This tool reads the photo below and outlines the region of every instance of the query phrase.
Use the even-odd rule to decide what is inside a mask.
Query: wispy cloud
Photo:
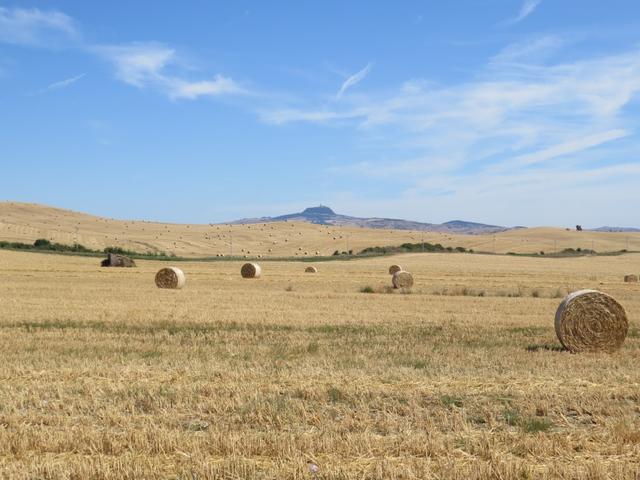
[[[84,73],[63,80],[52,83],[46,87],[36,92],[36,95],[45,93],[66,88],[70,86],[87,75]]]
[[[53,10],[44,11],[36,8],[29,9],[19,8],[8,8],[0,6],[0,42],[21,45],[45,47],[55,46],[62,41],[78,38],[78,32],[72,18],[61,12]]]
[[[413,132],[433,132],[442,126],[467,137],[471,131],[485,138],[506,135],[539,138],[537,134],[545,134],[558,128],[557,135],[563,136],[567,129],[605,121],[614,121],[617,114],[640,90],[640,50],[626,53],[548,66],[535,64],[521,65],[514,69],[508,64],[490,63],[486,71],[480,73],[475,80],[455,85],[442,86],[419,80],[407,81],[397,89],[374,95],[363,94],[342,107],[338,104],[319,104],[309,109],[285,108],[274,110],[271,118],[281,123],[297,121],[322,122],[333,119],[351,119],[362,127],[374,127],[380,125],[396,125]]]
[[[95,52],[112,63],[115,68],[115,73],[118,79],[130,85],[142,88],[162,78],[162,72],[175,58],[175,50],[162,44],[154,43],[133,43],[126,45],[116,45],[91,47],[90,50]]]
[[[518,13],[515,17],[508,20],[503,24],[508,25],[512,25],[518,23],[522,21],[532,14],[542,2],[542,0],[525,0]]]
[[[125,83],[140,89],[153,88],[160,91],[172,100],[183,99],[193,100],[201,97],[244,94],[249,93],[229,77],[218,74],[210,78],[190,79],[184,74],[183,61],[174,48],[158,42],[136,42],[127,44],[107,45],[87,45],[80,36],[73,18],[59,11],[45,11],[37,9],[10,8],[0,7],[0,42],[47,48],[54,46],[62,40],[77,40],[73,46],[78,50],[98,56],[106,60],[113,66],[116,78]],[[83,78],[83,74],[50,85],[35,93],[38,94],[67,87]]]
[[[267,123],[278,125],[295,122],[326,123],[338,120],[354,120],[362,117],[363,112],[353,111],[344,111],[340,112],[326,108],[322,108],[315,110],[307,110],[292,108],[284,108],[286,109],[264,110],[260,112],[261,119]]]
[[[341,98],[344,93],[350,88],[354,86],[366,78],[366,77],[370,72],[374,65],[370,62],[361,70],[354,74],[350,76],[344,81],[336,95],[336,98]]]
[[[170,84],[169,95],[173,98],[195,99],[201,96],[215,96],[237,94],[242,94],[247,92],[237,84],[230,78],[224,77],[217,74],[213,80],[195,81],[188,81],[177,79],[170,79],[169,84]]]
[[[526,199],[541,194],[560,201],[560,195],[552,188],[565,188],[559,179],[570,177],[567,188],[585,189],[585,183],[603,181],[627,182],[631,178],[639,179],[640,165],[628,163],[640,153],[634,149],[638,121],[634,114],[635,99],[640,98],[640,50],[551,64],[541,52],[560,49],[566,44],[562,38],[546,37],[508,47],[487,62],[487,67],[465,82],[443,85],[419,79],[408,81],[398,87],[373,93],[365,91],[343,103],[325,99],[299,106],[294,104],[263,113],[263,120],[276,124],[295,122],[350,126],[361,140],[361,150],[331,172],[359,178],[371,176],[378,181],[394,185],[396,193],[420,203],[439,192],[453,192],[449,211],[467,212],[464,202],[500,209],[500,194],[503,198]]]
[[[126,45],[97,46],[90,49],[107,60],[114,66],[116,77],[127,84],[143,89],[149,87],[158,89],[172,99],[196,99],[203,96],[216,96],[247,93],[230,78],[218,75],[211,80],[188,80],[179,74],[180,59],[175,49],[159,43],[134,43]]]
[[[574,154],[629,136],[633,132],[623,129],[616,129],[607,131],[600,132],[563,142],[559,144],[531,153],[516,157],[509,161],[508,166],[511,169],[530,166],[544,163],[554,159]]]
[[[566,46],[570,41],[567,37],[558,35],[545,35],[509,45],[503,49],[491,59],[490,65],[499,65],[525,63],[539,62],[546,59],[555,52]]]

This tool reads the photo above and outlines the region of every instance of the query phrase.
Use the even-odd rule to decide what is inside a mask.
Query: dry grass
[[[639,292],[638,286],[621,281],[630,267],[640,271],[640,255],[608,258],[546,259],[455,255],[403,255],[399,260],[417,279],[412,295],[360,294],[362,284],[382,289],[389,283],[387,258],[323,264],[321,277],[305,274],[298,263],[271,263],[260,282],[245,282],[238,274],[241,262],[181,263],[189,284],[181,291],[156,289],[153,276],[162,264],[142,260],[136,270],[100,269],[92,259],[0,251],[0,352],[0,477],[16,479],[138,479],[142,478],[217,479],[259,478],[270,479],[635,479],[640,470]],[[627,308],[631,327],[626,343],[618,353],[573,355],[560,350],[552,322],[559,300],[548,296],[434,296],[433,287],[452,290],[463,287],[487,292],[595,288],[613,295]],[[309,462],[319,466],[315,476],[309,472]]]
[[[9,241],[32,242],[39,238],[72,245],[75,240],[91,249],[102,249],[108,246],[116,246],[138,252],[154,252],[161,251],[182,256],[203,256],[230,255],[232,242],[234,255],[254,258],[276,256],[309,256],[309,252],[328,257],[335,251],[361,250],[368,247],[421,242],[439,243],[447,247],[463,247],[480,251],[503,253],[534,253],[543,251],[547,254],[570,248],[593,249],[600,252],[625,249],[640,251],[640,233],[607,233],[567,231],[559,228],[537,228],[511,231],[494,235],[456,235],[440,233],[334,227],[292,222],[286,223],[242,225],[191,225],[107,219],[38,205],[10,202],[0,202],[0,238]]]

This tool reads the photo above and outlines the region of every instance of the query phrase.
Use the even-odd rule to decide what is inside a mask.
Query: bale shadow
[[[528,352],[550,351],[557,352],[568,352],[568,349],[561,345],[553,344],[530,344],[524,349]]]

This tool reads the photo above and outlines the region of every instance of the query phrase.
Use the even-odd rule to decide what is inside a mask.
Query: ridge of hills
[[[496,233],[511,230],[507,227],[460,220],[455,220],[439,224],[429,223],[400,219],[372,217],[364,218],[345,215],[335,213],[332,209],[326,206],[321,206],[306,208],[301,212],[272,217],[246,218],[233,221],[228,223],[235,224],[247,224],[292,221],[299,221],[322,225],[344,226],[366,228],[441,232],[443,233],[476,234]]]

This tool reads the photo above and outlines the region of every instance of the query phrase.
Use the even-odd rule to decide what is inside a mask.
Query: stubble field
[[[97,259],[0,251],[0,477],[22,479],[130,479],[153,478],[208,479],[262,478],[267,479],[636,479],[640,471],[640,379],[639,358],[640,286],[621,282],[624,273],[640,273],[640,255],[556,259],[462,254],[420,254],[352,261],[318,263],[318,274],[304,274],[304,262],[265,262],[260,280],[240,279],[240,262],[178,263],[188,277],[183,291],[157,290],[152,277],[165,263],[140,261],[135,269],[100,269]],[[561,350],[553,329],[553,315],[564,293],[582,288],[596,288],[615,296],[627,310],[632,328],[622,350],[614,354],[570,354]],[[389,292],[388,264],[397,262],[414,274],[416,284],[411,293]],[[360,293],[367,285],[377,293]]]

